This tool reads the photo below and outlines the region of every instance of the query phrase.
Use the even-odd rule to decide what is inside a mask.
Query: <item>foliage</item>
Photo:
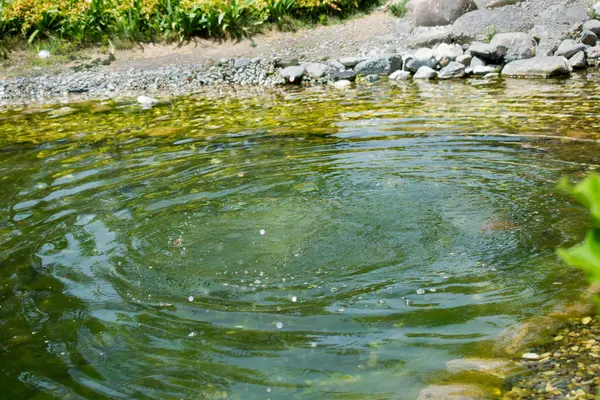
[[[152,40],[183,41],[193,37],[240,38],[247,37],[258,31],[264,23],[276,24],[281,29],[293,29],[296,18],[317,19],[324,15],[343,15],[372,6],[378,0],[9,0],[0,0],[0,37],[19,36],[32,43],[42,40],[57,39],[82,44],[99,42],[105,44],[110,40],[139,41]]]
[[[487,42],[490,42],[496,34],[497,32],[497,28],[495,24],[490,24],[492,25],[487,25],[484,29],[484,33],[486,37]]]
[[[398,2],[392,3],[389,7],[390,12],[392,13],[395,17],[402,18],[406,15],[407,9],[407,5],[409,0],[401,0]]]
[[[560,249],[559,254],[568,265],[583,269],[587,274],[590,283],[595,284],[600,283],[600,175],[593,174],[572,188],[565,179],[562,181],[560,187],[572,194],[578,201],[590,210],[592,223],[584,242],[570,249]]]

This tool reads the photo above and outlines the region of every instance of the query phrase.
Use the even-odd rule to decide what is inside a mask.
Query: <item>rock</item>
[[[446,366],[447,371],[453,374],[456,374],[464,372],[481,372],[495,376],[504,379],[518,374],[525,371],[523,367],[509,360],[501,359],[466,358],[447,361]]]
[[[414,48],[433,46],[435,44],[452,42],[452,26],[445,26],[443,27],[439,27],[429,28],[421,27],[414,30],[409,38],[408,43],[409,47]]]
[[[417,71],[414,76],[413,79],[429,79],[427,80],[433,79],[437,76],[436,71],[431,68],[427,66],[421,66]]]
[[[489,9],[502,7],[517,4],[525,0],[476,0],[476,5],[477,3],[478,8],[487,8]]]
[[[587,65],[586,59],[586,55],[584,51],[580,51],[574,55],[569,59],[570,66],[574,69],[582,69],[586,67]]]
[[[470,12],[465,14],[455,21],[452,27],[452,34],[456,41],[463,43],[473,41],[481,41],[486,40],[492,34],[511,32],[525,32],[532,28],[533,24],[530,20],[526,20],[521,14],[515,11],[507,9],[495,9],[493,10],[483,9]]]
[[[501,73],[504,76],[523,78],[546,78],[564,76],[570,75],[571,69],[570,65],[567,59],[563,57],[537,57],[533,58],[513,61],[507,64],[503,69]]]
[[[489,394],[485,390],[478,386],[470,384],[453,384],[451,385],[432,385],[420,391],[417,400],[466,400],[485,399],[489,398]]]
[[[482,66],[480,65],[473,68],[473,74],[476,75],[486,75],[490,73],[497,73],[500,67],[488,65],[490,66]]]
[[[523,359],[526,360],[538,360],[542,357],[541,356],[535,353],[524,353],[522,356]]]
[[[434,56],[436,60],[439,64],[443,66],[448,65],[451,61],[455,61],[458,57],[463,55],[462,45],[454,44],[441,43],[433,49]]]
[[[544,342],[552,336],[557,327],[557,321],[549,317],[537,317],[523,323],[517,324],[504,329],[500,333],[494,347],[494,353],[501,355],[514,355],[536,344]],[[530,64],[546,58],[536,58],[514,61],[505,66],[501,74],[504,75],[504,69],[511,64]],[[537,74],[532,77],[547,77],[548,71],[538,71],[538,69],[533,69]],[[566,64],[567,60],[561,57],[548,57],[561,60]],[[524,67],[525,73],[529,72]]]
[[[592,11],[597,15],[600,15],[600,1],[599,3],[595,3],[592,7]]]
[[[582,43],[578,43],[574,40],[570,39],[567,39],[562,41],[560,45],[556,51],[554,55],[557,57],[563,56],[564,57],[569,58],[576,54],[577,52],[585,50],[586,46]]]
[[[470,46],[468,51],[474,56],[486,61],[496,62],[501,60],[505,55],[507,51],[507,48],[503,46],[497,45],[487,44],[489,43],[473,42]]]
[[[495,79],[499,78],[500,74],[498,73],[489,73],[483,76],[485,77],[483,78],[488,79]]]
[[[587,45],[591,46],[595,46],[598,38],[596,34],[591,31],[586,30],[581,33],[579,41],[584,44]]]
[[[303,77],[306,71],[304,66],[290,66],[283,69],[280,73],[281,76],[286,82],[298,84],[301,83]]]
[[[279,59],[278,58],[275,62],[275,67],[285,68],[299,65],[299,62],[297,58],[291,57],[287,57]]]
[[[438,73],[438,79],[444,79],[461,78],[465,76],[465,66],[462,64],[455,61],[451,61],[447,66],[442,68]]]
[[[331,67],[336,69],[337,70],[342,71],[346,69],[346,67],[341,63],[337,60],[331,60],[327,62]]]
[[[389,77],[390,80],[395,81],[406,80],[410,79],[411,74],[407,71],[398,70],[398,71],[393,72]]]
[[[597,46],[593,47],[589,47],[585,49],[586,57],[588,65],[596,66],[600,65],[600,46]]]
[[[584,30],[590,31],[598,35],[600,34],[600,21],[595,19],[585,22],[582,28]]]
[[[51,53],[47,50],[42,50],[37,53],[38,58],[45,59],[50,57],[51,55]]]
[[[451,24],[464,14],[470,11],[478,9],[473,0],[417,0],[413,7],[412,18],[414,27],[425,26],[441,26]]]
[[[588,19],[587,13],[583,7],[579,5],[569,6],[571,7],[566,7],[562,4],[556,4],[549,7],[539,15],[539,19],[543,21],[549,21],[561,24],[571,24],[575,23],[579,21],[584,21]]]
[[[339,80],[334,83],[334,87],[337,89],[347,89],[351,87],[352,86],[352,82],[348,80]]]
[[[437,66],[437,61],[432,50],[428,48],[419,48],[413,55],[405,57],[406,59],[405,68],[410,71],[414,73],[422,66],[426,66],[433,69]]]
[[[402,69],[402,58],[398,55],[391,55],[377,58],[369,59],[361,62],[354,67],[354,71],[355,71],[357,75],[369,75],[373,74],[384,75],[388,75],[397,70]]]
[[[479,66],[485,66],[486,64],[486,62],[477,57],[472,57],[470,64],[470,67],[473,69]]]
[[[137,101],[141,106],[145,108],[149,108],[155,105],[159,102],[157,99],[142,95],[138,97],[137,96]]]
[[[306,72],[307,72],[309,76],[313,77],[320,78],[326,75],[327,73],[331,68],[331,67],[325,64],[317,63],[311,63],[306,66]]]
[[[341,58],[338,60],[344,67],[348,68],[352,68],[354,67],[362,61],[364,61],[364,59],[363,58],[355,57],[343,57],[345,58]]]
[[[410,34],[413,28],[413,27],[410,21],[407,21],[401,18],[396,19],[395,28],[395,33],[398,35],[403,35]]]
[[[239,69],[244,68],[251,64],[251,60],[246,58],[242,58],[235,61],[234,66],[235,69]]]
[[[333,79],[334,81],[347,80],[353,82],[356,80],[356,76],[357,76],[355,72],[351,70],[346,70],[348,71],[330,71],[329,73],[329,77]]]
[[[380,79],[379,75],[371,74],[372,75],[367,75],[365,79],[367,80],[365,81],[372,83],[378,81]]]
[[[537,43],[535,41],[529,34],[520,32],[514,32],[510,33],[502,33],[494,35],[494,36],[490,42],[491,45],[499,47],[505,47],[507,50],[504,56],[505,62],[515,61],[514,60],[530,58],[535,56],[535,51]]]
[[[461,63],[466,66],[469,66],[472,60],[472,56],[469,54],[464,54],[461,56],[457,57],[456,61]]]
[[[77,111],[76,109],[69,107],[61,107],[61,108],[54,110],[51,111],[47,114],[52,118],[56,118],[70,115],[76,113]]]

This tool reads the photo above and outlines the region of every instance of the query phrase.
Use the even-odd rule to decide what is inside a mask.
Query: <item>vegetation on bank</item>
[[[583,269],[586,273],[591,284],[600,284],[600,175],[593,174],[579,183],[575,187],[571,187],[565,179],[561,184],[561,187],[572,195],[582,204],[590,210],[591,218],[591,227],[588,232],[584,242],[570,249],[564,250],[560,250],[559,253],[563,259],[568,265]]]
[[[76,44],[105,43],[111,40],[144,41],[182,41],[194,37],[229,38],[243,38],[257,32],[265,25],[273,24],[282,29],[293,29],[295,20],[325,23],[330,16],[343,17],[357,11],[369,9],[376,4],[378,0],[0,0],[0,39],[5,48],[14,40],[25,40],[29,43],[47,40],[61,40]]]

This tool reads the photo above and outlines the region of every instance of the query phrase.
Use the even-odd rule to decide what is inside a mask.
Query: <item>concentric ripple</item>
[[[389,87],[385,84],[339,93],[321,89],[211,94],[172,100],[148,111],[127,102],[75,105],[63,116],[46,108],[0,112],[0,265],[0,384],[9,398],[138,398],[142,399],[255,398],[302,398],[411,399],[442,370],[447,359],[489,352],[489,343],[503,327],[575,297],[582,280],[559,263],[553,249],[578,242],[584,229],[584,212],[555,190],[557,181],[565,174],[578,179],[598,164],[598,86],[585,76],[568,82],[438,83]]]

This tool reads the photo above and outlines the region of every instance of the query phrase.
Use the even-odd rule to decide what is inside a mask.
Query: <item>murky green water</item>
[[[508,81],[492,85],[469,83],[439,83],[390,88],[385,84],[342,93],[319,89],[177,99],[147,111],[132,103],[72,105],[78,112],[63,117],[39,110],[0,112],[0,385],[5,398],[274,399],[303,398],[414,399],[419,390],[440,375],[445,361],[467,355],[489,355],[492,338],[504,327],[571,299],[583,285],[580,275],[562,266],[553,252],[557,246],[576,243],[584,231],[585,213],[554,189],[561,176],[582,177],[600,163],[599,145],[586,139],[599,139],[599,87],[594,76],[566,81],[538,82]]]

